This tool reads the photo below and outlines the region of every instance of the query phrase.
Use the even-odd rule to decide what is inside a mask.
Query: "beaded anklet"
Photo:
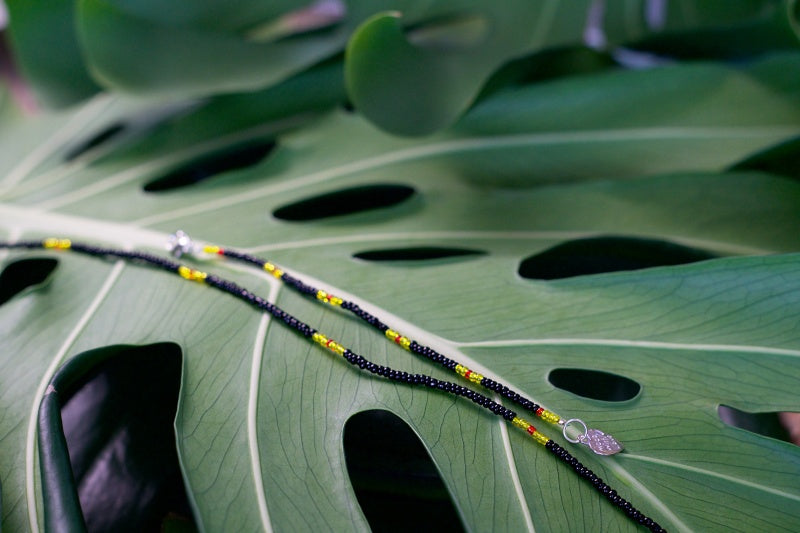
[[[251,255],[213,245],[198,246],[194,244],[188,235],[182,231],[178,231],[170,237],[166,248],[178,258],[185,254],[202,259],[202,254],[215,255],[258,267],[269,273],[300,294],[311,297],[322,303],[347,310],[385,335],[388,340],[417,355],[422,356],[457,374],[466,380],[490,390],[515,403],[546,422],[561,427],[564,438],[573,444],[580,443],[587,446],[597,455],[612,455],[622,451],[623,447],[614,437],[596,429],[589,429],[583,420],[576,418],[565,419],[553,412],[546,409],[503,384],[480,374],[428,347],[406,337],[354,303],[309,285],[279,268],[270,261]],[[575,438],[571,438],[566,432],[572,423],[582,427],[583,431]],[[511,422],[522,429],[531,427],[525,420],[516,419]]]
[[[654,532],[665,532],[658,523],[637,509],[565,449],[538,431],[533,425],[519,417],[514,412],[484,395],[463,386],[422,374],[411,374],[374,363],[357,354],[276,306],[237,284],[222,278],[152,254],[99,247],[72,242],[68,239],[49,238],[41,241],[0,242],[0,249],[40,249],[67,250],[86,255],[106,259],[111,258],[120,259],[177,274],[187,280],[211,286],[227,293],[271,315],[313,342],[342,357],[349,363],[373,374],[395,381],[435,389],[466,398],[508,421],[525,431],[539,444],[571,468],[580,477],[588,482],[610,502],[627,515],[630,519]],[[415,343],[409,341],[409,348]],[[284,278],[285,274],[276,277]]]

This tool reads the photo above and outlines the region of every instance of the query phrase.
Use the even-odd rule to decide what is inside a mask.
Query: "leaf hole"
[[[51,383],[53,392],[46,394],[40,409],[39,431],[43,449],[42,483],[45,493],[58,495],[56,499],[71,491],[78,493],[80,506],[75,512],[74,520],[84,519],[88,531],[159,531],[168,523],[181,523],[195,528],[178,460],[174,429],[182,372],[182,351],[175,343],[159,343],[142,346],[111,346],[85,352],[72,359],[59,370]],[[58,456],[58,441],[65,443],[70,465],[52,465],[49,458]],[[62,440],[58,438],[58,420],[63,426]],[[53,473],[59,470],[62,477],[59,482]]]
[[[626,237],[594,237],[565,242],[521,261],[518,270],[520,276],[527,279],[552,280],[585,275],[634,270],[663,266],[682,265],[718,257],[710,252],[661,240]]]
[[[373,531],[402,532],[422,529],[432,531],[464,531],[460,518],[436,467],[422,442],[416,434],[402,419],[385,410],[369,410],[354,415],[345,423],[343,443],[348,474],[360,506],[370,526]]]
[[[403,203],[415,194],[415,189],[409,186],[393,184],[374,184],[349,188],[305,199],[276,209],[273,214],[278,219],[289,221],[311,221],[347,215],[391,207]]]
[[[58,265],[58,260],[51,258],[28,258],[14,261],[8,264],[0,274],[0,305],[5,303],[18,294],[29,288],[35,287],[44,284]]]
[[[173,170],[148,182],[143,188],[148,192],[162,192],[194,185],[213,177],[226,172],[243,169],[258,164],[274,151],[277,143],[273,140],[267,140],[239,144],[214,152]]]
[[[127,128],[126,124],[119,122],[110,125],[70,150],[64,157],[67,162],[73,161],[80,156],[105,144],[120,136]]]
[[[616,374],[600,371],[572,368],[558,368],[551,371],[548,375],[548,380],[553,386],[585,398],[609,402],[621,402],[628,401],[636,397],[641,389],[640,384],[633,380]]]
[[[354,105],[350,99],[347,99],[341,103],[340,107],[342,111],[348,114],[353,114],[357,111],[356,110]]]
[[[789,442],[793,442],[791,431],[796,433],[796,438],[800,441],[800,427],[796,423],[792,425],[782,422],[781,417],[800,416],[796,413],[762,412],[757,413],[740,410],[726,405],[719,405],[718,410],[718,415],[721,421],[727,425],[760,435]]]
[[[352,256],[359,259],[376,262],[407,262],[418,263],[436,261],[450,259],[461,259],[484,255],[486,255],[486,251],[449,247],[409,247],[405,248],[400,248],[369,250],[356,253]]]
[[[800,179],[800,136],[758,153],[742,161],[731,167],[731,170],[738,171],[745,171],[749,170],[760,171],[796,179]]]

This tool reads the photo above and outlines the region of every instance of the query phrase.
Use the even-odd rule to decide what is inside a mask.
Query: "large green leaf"
[[[761,33],[778,34],[787,47],[797,43],[795,0],[736,0],[704,2],[673,1],[659,8],[643,0],[553,2],[524,0],[497,4],[468,0],[437,2],[414,0],[291,2],[218,1],[189,5],[182,2],[123,2],[112,0],[80,0],[77,4],[77,34],[90,72],[104,85],[138,93],[196,95],[264,88],[348,47],[347,77],[352,100],[365,115],[385,129],[404,134],[430,133],[452,123],[472,103],[488,76],[508,59],[549,47],[580,44],[587,41],[597,46],[616,45],[652,36],[669,38],[677,33],[687,36],[756,25]],[[34,32],[19,30],[21,44],[36,43]],[[19,4],[24,13],[36,10]],[[740,40],[753,41],[748,32]],[[38,61],[36,67],[43,70],[45,63]]]
[[[716,412],[720,404],[751,412],[797,411],[799,256],[800,242],[800,183],[758,172],[718,173],[714,171],[797,133],[797,96],[793,78],[773,75],[796,59],[777,58],[742,71],[702,65],[544,85],[550,99],[573,98],[597,84],[620,100],[603,120],[553,103],[561,113],[521,115],[542,96],[524,88],[494,93],[454,128],[424,140],[399,139],[382,133],[358,116],[334,107],[322,115],[319,109],[332,104],[298,78],[294,90],[242,96],[250,105],[236,106],[236,96],[197,108],[160,107],[150,115],[145,104],[104,96],[75,112],[21,122],[3,118],[0,134],[18,144],[0,147],[4,164],[0,228],[4,238],[35,238],[54,234],[105,245],[142,248],[159,253],[169,232],[182,227],[199,239],[249,249],[379,315],[402,332],[516,388],[565,416],[581,416],[624,441],[625,453],[601,460],[578,448],[574,454],[669,530],[793,530],[800,522],[800,453],[796,446],[725,425]],[[621,514],[526,437],[467,402],[366,376],[229,297],[171,275],[128,264],[105,262],[65,253],[47,285],[29,290],[0,307],[0,336],[5,340],[0,369],[0,480],[3,488],[3,525],[12,530],[36,529],[42,518],[35,434],[37,406],[58,366],[77,354],[108,345],[174,342],[184,350],[185,371],[176,426],[180,457],[197,518],[205,530],[346,530],[367,528],[343,465],[342,430],[349,415],[369,409],[388,409],[408,422],[427,446],[468,528],[475,530],[633,530]],[[522,259],[574,239],[608,234],[668,241],[729,257],[688,265],[550,281],[524,279],[517,272]],[[410,371],[446,376],[348,317],[288,292],[262,273],[215,261],[201,266],[250,287],[369,359]],[[235,144],[275,139],[278,147],[259,163],[177,190],[146,194],[144,185],[184,164]],[[308,221],[280,219],[281,208],[321,194],[387,184],[414,188],[412,197],[391,207]],[[552,386],[547,374],[558,367],[597,370],[625,376],[642,386],[639,396],[623,403],[591,400]],[[487,253],[440,260],[378,263],[353,257],[360,252],[424,246],[469,248]],[[678,160],[641,157],[623,173],[619,168],[642,128],[664,122],[678,127],[670,137],[646,139]],[[673,110],[695,95],[696,122],[648,107],[626,116],[621,86],[634,98],[648,82],[660,88],[650,98]],[[530,155],[569,138],[582,140],[558,156],[559,175],[582,178],[571,181],[547,180],[547,161]],[[538,188],[497,187],[496,174],[508,175],[509,158],[496,155],[512,149],[530,168],[513,172],[513,184],[551,182]],[[129,125],[122,135],[65,162],[80,143],[119,122]],[[678,157],[697,143],[698,130],[709,136],[718,155],[696,161]],[[679,87],[689,79],[709,80],[707,94],[660,83],[667,72]],[[488,109],[502,110],[518,120],[501,136]],[[582,154],[601,143],[608,153],[586,170]],[[753,105],[763,110],[763,130],[747,111]],[[604,127],[617,134],[619,143],[603,144]],[[296,99],[316,104],[310,117]],[[734,128],[746,142],[729,142]]]
[[[758,25],[760,33],[778,34],[769,44],[796,47],[798,43],[796,2],[727,1],[655,3],[623,0],[598,2],[591,0],[565,2],[527,1],[493,4],[465,1],[448,2],[444,12],[424,22],[422,28],[414,28],[401,9],[376,15],[360,26],[347,45],[347,84],[354,103],[368,118],[383,128],[399,134],[412,135],[429,134],[451,124],[473,101],[486,78],[508,59],[545,48],[587,43],[599,47],[622,44],[647,37],[668,39],[680,32],[684,39],[721,30],[733,33],[731,26]],[[749,42],[756,31],[743,32],[738,28],[738,40]]]

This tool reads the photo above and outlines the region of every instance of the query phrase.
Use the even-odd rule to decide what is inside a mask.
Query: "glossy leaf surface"
[[[800,182],[759,172],[716,172],[798,132],[796,77],[781,75],[797,58],[786,55],[736,70],[701,65],[623,74],[496,92],[453,128],[425,140],[402,139],[382,133],[359,116],[338,109],[301,113],[296,100],[310,93],[272,92],[254,114],[230,95],[220,115],[203,108],[159,108],[133,132],[66,163],[65,157],[78,141],[128,118],[149,116],[145,105],[106,95],[71,113],[26,120],[3,118],[0,135],[15,139],[14,152],[3,143],[0,227],[4,239],[67,236],[75,240],[161,253],[168,234],[180,227],[200,240],[249,250],[381,316],[397,330],[515,388],[566,417],[579,416],[624,442],[625,453],[601,460],[578,448],[573,453],[668,530],[793,529],[800,523],[799,448],[724,424],[716,413],[720,404],[750,412],[798,411],[800,268]],[[367,529],[348,479],[342,443],[345,422],[355,413],[375,409],[390,410],[414,428],[435,462],[465,524],[473,530],[635,530],[621,514],[520,432],[465,401],[368,377],[230,297],[163,272],[64,253],[48,286],[19,294],[0,308],[0,413],[0,482],[3,488],[3,525],[11,530],[36,529],[43,521],[35,436],[37,406],[58,366],[77,354],[105,345],[174,342],[183,350],[184,372],[176,426],[178,449],[197,519],[206,531]],[[570,240],[602,235],[651,238],[688,246],[724,257],[686,265],[539,282],[516,274],[522,259]],[[405,352],[351,318],[290,292],[264,273],[212,260],[201,266],[256,291],[365,357],[400,369],[456,379]],[[142,189],[152,178],[228,145],[275,138],[276,150],[263,160],[178,190],[155,193]],[[273,215],[282,208],[321,195],[388,184],[405,186],[414,192],[401,202],[369,210],[302,221],[281,220]],[[547,375],[562,367],[620,375],[642,387],[634,399],[613,403],[580,396],[552,386]],[[603,119],[551,102],[552,116],[520,113],[541,98],[574,98],[597,85],[616,98]],[[472,248],[486,253],[416,262],[375,262],[353,257],[366,249]],[[661,120],[675,120],[674,136],[646,138],[650,150],[672,154],[673,158],[631,157],[641,128],[658,128]],[[640,85],[654,84],[651,99],[664,105],[623,114],[624,87],[637,99]],[[697,142],[697,130],[715,147],[713,158],[680,157]],[[538,153],[543,147],[573,139],[554,154],[552,169]],[[706,93],[681,87],[689,79],[713,79]],[[693,114],[668,113],[665,108],[682,109],[691,93],[698,95]],[[678,93],[660,92],[667,71]],[[508,135],[498,133],[502,118],[488,109],[506,112]],[[542,424],[540,430],[561,441],[558,430]],[[4,262],[27,255],[5,252]],[[736,142],[719,131],[739,131]]]

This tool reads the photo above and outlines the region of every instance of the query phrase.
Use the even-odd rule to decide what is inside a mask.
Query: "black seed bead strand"
[[[345,300],[341,305],[342,308],[349,311],[382,333],[385,333],[389,328],[389,326],[385,324],[376,317],[361,308],[355,303]]]
[[[306,337],[311,337],[316,331],[312,327],[286,312],[279,307],[232,282],[215,275],[208,275],[205,280],[206,284],[216,288],[271,314],[275,318],[281,321],[288,326],[297,331]]]
[[[374,363],[346,348],[342,355],[350,363],[360,368],[393,381],[423,386],[466,398],[509,421],[517,417],[515,413],[484,395],[455,383],[437,379],[423,374],[411,374]],[[666,532],[661,526],[638,510],[589,469],[584,466],[553,440],[549,440],[544,447],[570,467],[581,477],[587,480],[612,503],[619,508],[631,519],[657,533]],[[266,311],[306,337],[312,338],[316,330],[269,302],[232,282],[212,274],[204,276],[203,283],[229,294],[249,304]],[[70,249],[75,252],[97,257],[123,259],[178,273],[182,265],[147,253],[110,249],[72,243]],[[449,368],[457,363],[430,349],[412,341],[412,351],[425,356]],[[0,249],[40,249],[44,246],[38,241],[22,241],[15,243],[0,242]],[[502,393],[505,387],[489,379],[489,389]],[[359,310],[368,317],[373,317],[352,303],[351,308]]]
[[[305,295],[310,296],[316,297],[318,291],[316,288],[305,283],[301,280],[290,275],[286,273],[282,273],[281,280],[289,286],[298,292]]]
[[[541,406],[504,385],[489,378],[484,377],[480,383],[484,387],[515,403],[529,412],[536,414]],[[422,356],[454,372],[458,362],[443,355],[428,347],[412,341],[409,347],[411,352]],[[390,327],[372,314],[364,310],[354,302],[344,300],[341,305],[342,308],[352,313],[365,322],[384,334]],[[316,298],[319,289],[305,283],[291,275],[284,273],[281,278],[287,285],[302,294]],[[227,257],[235,259],[261,267],[266,261],[260,258],[238,252],[225,249],[222,253]]]
[[[422,356],[454,372],[456,366],[458,365],[458,362],[447,357],[437,352],[431,348],[420,344],[413,340],[409,346],[411,352]]]
[[[410,374],[406,372],[398,371],[386,366],[378,365],[355,353],[347,348],[342,355],[348,362],[362,369],[390,380],[415,385],[422,385],[444,391],[457,396],[465,397],[480,406],[509,421],[516,417],[516,413],[488,397],[459,384],[434,378],[423,374]]]
[[[130,251],[98,247],[77,243],[72,243],[70,249],[78,253],[95,257],[120,259],[153,267],[170,272],[177,273],[181,265],[178,263],[162,257],[147,253]]]
[[[0,242],[0,249],[43,249],[42,241],[37,241],[33,240],[29,241],[25,241],[7,242]]]
[[[242,262],[251,264],[263,269],[264,261],[254,256],[247,254],[230,250],[225,249],[221,254],[225,256]]]
[[[610,502],[616,506],[632,520],[645,527],[655,533],[666,533],[666,530],[651,518],[635,508],[632,504],[623,498],[613,489],[598,476],[580,462],[565,449],[552,440],[545,443],[545,448],[575,471],[579,476],[588,482],[601,494]]]

